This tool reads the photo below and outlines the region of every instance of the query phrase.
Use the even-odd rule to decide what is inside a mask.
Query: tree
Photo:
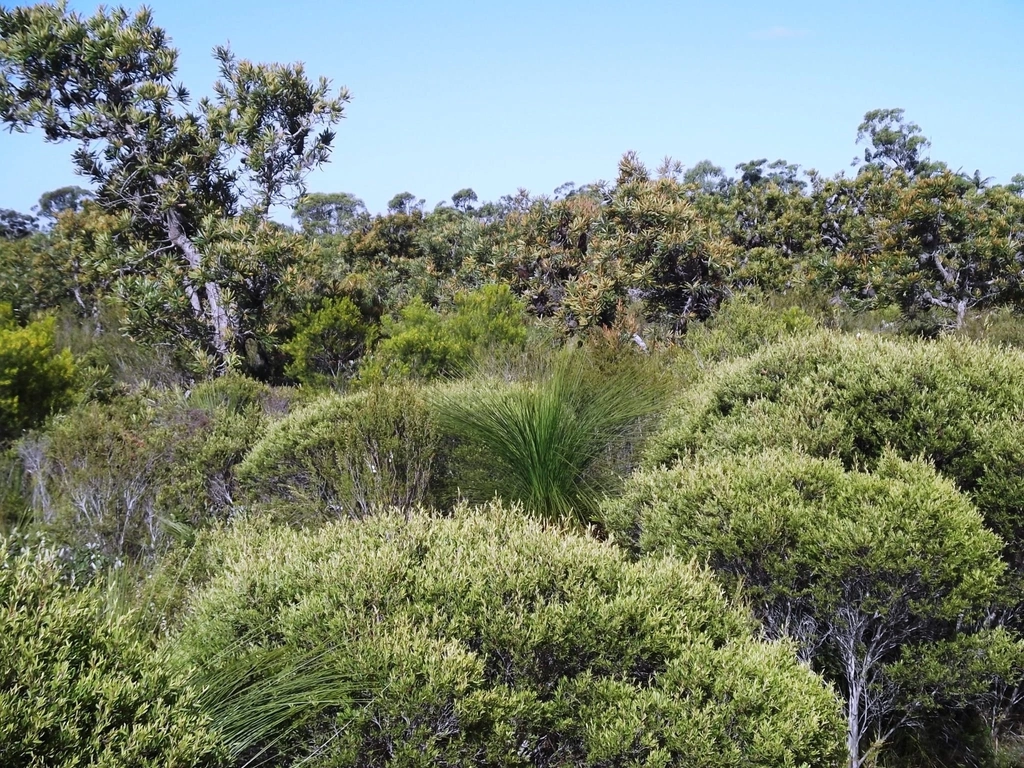
[[[452,195],[452,204],[456,209],[466,213],[472,212],[474,204],[478,201],[477,195],[473,189],[469,188],[465,188],[458,191]]]
[[[357,226],[368,221],[369,215],[363,201],[351,193],[311,193],[303,195],[296,203],[293,209],[293,217],[299,221],[302,231],[313,236],[336,235],[345,235],[351,233]]]
[[[969,309],[1003,304],[1016,305],[1024,296],[1024,200],[1007,188],[997,186],[977,191],[974,185],[948,171],[910,180],[902,170],[887,172],[873,166],[862,171],[855,179],[841,178],[824,183],[815,189],[814,202],[819,221],[822,251],[830,255],[821,263],[820,279],[832,289],[858,301],[899,306],[907,317],[932,317],[931,323],[944,316],[944,322],[956,328],[962,327]]]
[[[709,160],[702,160],[684,171],[682,178],[682,183],[696,185],[703,194],[719,194],[728,192],[734,182],[726,176],[724,170]]]
[[[1015,174],[1011,179],[1010,183],[1006,185],[1006,188],[1013,194],[1019,197],[1024,197],[1024,174]]]
[[[411,193],[407,191],[395,194],[389,201],[387,205],[388,212],[394,214],[404,214],[409,215],[417,212],[421,212],[425,203],[425,199],[418,199]]]
[[[962,327],[968,308],[1003,303],[1016,304],[1024,295],[1024,201],[1000,188],[992,188],[979,192],[949,171],[916,181],[904,190],[880,231],[881,259],[889,275],[881,287],[908,315],[935,308],[952,313],[954,328]]]
[[[644,552],[681,553],[709,563],[730,590],[741,590],[771,636],[790,636],[798,642],[804,660],[837,684],[846,699],[849,768],[865,766],[897,731],[912,724],[938,699],[960,697],[970,685],[983,692],[992,673],[969,654],[953,656],[944,671],[929,664],[928,675],[914,674],[915,665],[933,649],[985,638],[974,631],[997,595],[1004,565],[998,556],[1001,544],[966,497],[924,461],[905,462],[887,453],[872,473],[847,472],[838,461],[812,458],[788,451],[730,454],[634,476],[623,500],[608,503],[606,520],[615,533]]]
[[[266,217],[269,207],[301,191],[305,175],[328,159],[334,135],[329,127],[341,118],[348,91],[333,92],[326,78],[311,83],[301,65],[256,64],[235,58],[227,48],[215,49],[221,78],[214,86],[214,98],[201,100],[192,109],[187,88],[175,83],[177,52],[145,7],[133,15],[123,8],[101,9],[88,19],[68,10],[66,0],[0,11],[0,120],[12,130],[41,129],[48,142],[76,141],[75,170],[96,185],[98,202],[109,212],[128,214],[130,226],[119,253],[131,252],[134,272],[144,274],[174,266],[174,281],[186,307],[206,330],[201,342],[224,368],[246,338],[233,296],[210,271],[213,264],[207,249],[211,221],[246,210],[255,221]]]
[[[740,183],[748,187],[756,186],[773,182],[786,192],[794,191],[799,192],[806,188],[806,183],[798,178],[799,165],[789,163],[781,159],[768,163],[767,159],[758,159],[736,165],[736,170],[740,172]]]
[[[35,209],[40,216],[50,221],[55,221],[60,214],[67,211],[74,212],[79,212],[82,208],[85,201],[93,199],[94,195],[91,191],[78,186],[67,186],[45,193],[41,196]]]
[[[868,144],[864,151],[862,168],[875,167],[890,170],[901,170],[910,177],[929,174],[944,167],[942,163],[934,163],[922,154],[930,147],[930,142],[922,133],[920,126],[904,120],[904,109],[876,109],[866,113],[862,122],[858,127],[856,143],[864,142]],[[860,158],[854,158],[853,165],[861,162]]]
[[[36,220],[32,216],[8,209],[0,209],[0,239],[7,240],[18,240],[28,237],[36,231]]]

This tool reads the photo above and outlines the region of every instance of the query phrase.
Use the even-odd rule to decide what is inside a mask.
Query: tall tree
[[[54,222],[58,216],[66,211],[77,212],[81,210],[85,201],[93,198],[92,192],[79,186],[72,185],[63,187],[44,193],[40,198],[37,205],[33,210],[37,211],[39,216]]]
[[[303,195],[296,203],[293,209],[293,217],[299,221],[304,233],[316,236],[349,234],[361,223],[369,223],[369,216],[365,204],[361,199],[349,193],[311,193]]]
[[[177,285],[189,310],[205,329],[204,344],[224,368],[244,339],[233,297],[215,277],[205,243],[210,221],[246,211],[257,221],[265,218],[271,205],[301,193],[305,175],[328,159],[335,135],[329,127],[340,119],[349,97],[345,89],[334,92],[327,80],[309,81],[301,65],[258,64],[236,59],[226,47],[214,50],[222,78],[214,85],[214,96],[192,105],[187,88],[175,81],[178,53],[146,7],[131,15],[125,8],[101,9],[89,18],[69,11],[65,0],[0,11],[0,120],[12,131],[40,128],[48,142],[76,141],[75,170],[96,185],[98,202],[110,212],[127,214],[139,271],[169,268],[168,253],[173,253]]]
[[[874,167],[889,170],[901,170],[910,177],[930,174],[943,168],[943,164],[933,162],[923,154],[931,145],[917,124],[905,120],[903,109],[876,109],[866,113],[857,133],[857,144],[864,142],[868,145],[864,150],[862,167]],[[860,163],[862,158],[854,158],[853,165]]]
[[[36,219],[30,215],[9,209],[0,209],[0,239],[9,240],[17,240],[27,237],[36,231]]]

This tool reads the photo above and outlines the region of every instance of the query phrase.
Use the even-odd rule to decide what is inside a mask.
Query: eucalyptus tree
[[[226,46],[214,49],[221,73],[210,97],[193,102],[186,86],[176,81],[178,52],[147,9],[101,8],[89,18],[69,10],[66,0],[0,10],[0,119],[12,132],[40,129],[48,142],[77,142],[73,158],[76,171],[95,185],[97,203],[123,221],[113,253],[119,275],[136,277],[159,274],[157,282],[172,286],[183,300],[172,305],[186,308],[199,344],[224,368],[248,338],[233,291],[225,285],[234,277],[219,268],[214,239],[245,240],[245,229],[226,233],[222,222],[243,213],[257,230],[265,223],[271,206],[301,194],[306,173],[328,160],[335,135],[330,127],[341,118],[349,96],[345,89],[334,90],[327,79],[309,80],[302,65],[258,64],[236,58]],[[131,285],[154,287],[153,281],[139,280]]]

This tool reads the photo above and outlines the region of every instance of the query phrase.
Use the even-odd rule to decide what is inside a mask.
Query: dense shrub
[[[741,589],[772,636],[794,636],[813,665],[837,683],[847,699],[850,764],[858,767],[893,731],[919,717],[920,710],[939,701],[957,701],[972,675],[982,678],[972,686],[984,690],[995,670],[959,670],[978,654],[960,653],[923,674],[920,665],[930,644],[962,643],[973,623],[983,620],[997,594],[1003,565],[998,555],[1001,544],[966,498],[924,462],[905,463],[889,453],[882,454],[873,473],[847,472],[838,461],[810,458],[786,451],[745,455],[732,454],[680,466],[641,473],[631,479],[624,497],[606,505],[606,525],[644,552],[674,553],[707,561],[730,590]]]
[[[319,311],[298,319],[296,335],[281,349],[293,359],[285,368],[286,375],[304,384],[322,384],[351,376],[355,371],[361,357],[376,337],[377,328],[366,319],[358,306],[350,299],[346,297],[336,300],[327,300]]]
[[[53,317],[39,320],[20,328],[15,322],[9,304],[0,304],[0,443],[16,437],[25,430],[38,425],[53,412],[71,403],[75,382],[73,359],[69,351],[56,349]]]
[[[873,466],[888,446],[907,459],[923,455],[971,496],[992,528],[1010,545],[1020,540],[1024,514],[1024,356],[1014,351],[954,340],[927,342],[822,332],[787,339],[746,358],[723,363],[696,386],[684,392],[666,417],[664,432],[651,440],[647,463],[651,466],[702,453],[726,453],[770,446],[797,447],[813,456],[837,456],[847,468]],[[1020,548],[1012,545],[1008,553],[1016,555]]]
[[[225,666],[249,670],[250,685],[264,676],[262,660],[277,649],[293,659],[318,658],[319,669],[350,678],[354,687],[342,701],[336,678],[329,681],[333,696],[293,691],[281,701],[263,701],[259,720],[276,704],[306,718],[271,750],[278,764],[308,756],[310,765],[572,765],[831,766],[841,762],[841,724],[835,696],[793,656],[790,645],[758,640],[745,613],[729,605],[712,579],[695,565],[669,558],[633,563],[616,547],[525,520],[517,511],[495,507],[485,511],[460,510],[451,518],[381,515],[361,521],[342,521],[304,532],[253,524],[238,525],[220,543],[213,581],[196,599],[182,632],[175,640],[182,665],[211,671],[214,681]],[[266,671],[276,676],[279,662]]]
[[[97,586],[78,590],[60,581],[60,569],[53,555],[24,553],[8,557],[0,567],[0,653],[0,765],[55,768],[78,766],[160,768],[197,768],[222,764],[217,740],[197,706],[195,696],[156,654],[150,643],[133,629],[133,614],[107,612],[102,591]]]
[[[491,284],[474,291],[455,295],[453,312],[439,313],[420,300],[411,301],[401,312],[398,321],[385,318],[382,332],[384,337],[378,344],[360,372],[360,379],[366,383],[403,378],[429,379],[463,373],[472,362],[486,353],[497,353],[504,349],[521,347],[526,342],[525,307],[506,284]]]
[[[737,293],[724,303],[716,314],[704,322],[691,324],[681,342],[684,352],[682,365],[692,365],[696,371],[702,371],[721,361],[749,355],[770,344],[788,337],[809,333],[818,327],[815,319],[799,306],[785,304],[780,297],[781,306],[770,303],[766,297],[757,292]]]
[[[324,396],[271,425],[237,468],[237,477],[248,498],[263,501],[282,500],[300,503],[293,509],[347,516],[361,517],[383,507],[410,508],[427,501],[441,441],[421,393],[411,386],[376,388],[355,394]]]

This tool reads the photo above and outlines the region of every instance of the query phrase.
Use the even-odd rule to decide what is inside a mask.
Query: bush
[[[716,314],[703,323],[690,325],[682,342],[683,349],[691,354],[682,356],[685,363],[701,371],[721,361],[749,355],[770,344],[791,336],[807,334],[818,327],[817,321],[799,306],[776,306],[757,291],[736,294],[723,304]]]
[[[842,760],[841,728],[835,696],[793,656],[789,645],[758,640],[745,613],[728,604],[709,575],[690,563],[667,558],[631,564],[619,549],[584,536],[563,534],[497,505],[483,512],[460,510],[451,518],[381,515],[360,522],[340,521],[306,533],[258,524],[239,525],[222,540],[212,583],[197,597],[181,634],[174,641],[182,665],[203,670],[218,682],[224,668],[249,669],[248,687],[278,673],[280,659],[265,671],[263,660],[276,651],[294,664],[316,657],[321,671],[335,671],[324,697],[318,685],[304,696],[293,690],[281,701],[265,700],[257,719],[296,703],[292,717],[302,720],[266,754],[276,765],[307,757],[311,765],[572,765],[831,766]],[[338,695],[342,677],[353,683],[347,695]]]
[[[1004,565],[998,555],[1002,542],[984,527],[980,515],[963,495],[924,462],[905,463],[889,453],[882,454],[874,473],[846,472],[839,461],[811,458],[785,451],[744,455],[732,454],[639,474],[631,479],[623,499],[606,504],[606,525],[645,553],[674,553],[707,561],[729,590],[741,590],[772,636],[794,636],[815,668],[834,680],[847,698],[851,765],[858,765],[884,741],[886,731],[908,725],[937,701],[956,701],[969,684],[958,665],[970,666],[974,653],[958,653],[925,676],[920,667],[929,647],[960,642],[971,635],[972,622],[982,622],[996,597]],[[987,690],[985,670],[970,670]]]
[[[37,426],[54,411],[71,404],[75,381],[75,371],[71,354],[68,350],[56,351],[54,318],[46,318],[19,328],[15,323],[10,305],[0,305],[0,443],[16,437],[25,430]]]
[[[361,517],[383,508],[394,506],[408,509],[427,502],[442,442],[421,393],[409,385],[389,388],[378,388],[354,394],[325,396],[270,426],[236,470],[240,485],[250,499],[267,502],[276,499],[297,503],[291,510],[326,510],[332,515]]]
[[[795,447],[814,456],[839,458],[846,468],[872,468],[888,446],[906,460],[923,455],[973,499],[992,528],[1010,545],[1007,554],[1017,558],[1024,519],[1024,428],[1021,411],[1024,400],[1024,354],[983,345],[952,340],[929,342],[871,336],[862,338],[823,332],[784,340],[747,358],[723,363],[696,386],[683,393],[666,417],[664,431],[651,440],[646,466],[664,465],[699,454],[724,454],[770,447]]]
[[[419,299],[412,301],[401,311],[399,320],[384,319],[383,337],[360,372],[360,380],[367,384],[402,378],[433,379],[441,376],[461,374],[475,360],[487,353],[523,346],[526,340],[525,307],[505,284],[491,284],[472,292],[455,295],[453,312],[442,314],[432,309]]]
[[[319,311],[298,320],[296,336],[281,349],[293,359],[285,368],[286,375],[304,384],[319,385],[353,375],[361,357],[376,337],[377,329],[364,318],[362,313],[353,301],[347,297],[337,300],[327,300]]]
[[[155,653],[153,647],[134,630],[132,613],[113,614],[105,609],[103,592],[97,587],[75,589],[61,582],[57,559],[44,552],[9,556],[0,567],[0,656],[4,660],[0,681],[0,764],[8,766],[44,766],[56,768],[88,765],[113,768],[120,766],[197,768],[222,764],[217,740],[196,704],[195,696]]]
[[[552,520],[567,519],[590,523],[598,501],[627,469],[632,450],[643,434],[643,428],[664,402],[664,388],[654,372],[637,360],[600,368],[595,355],[577,349],[558,356],[548,374],[536,382],[479,384],[474,391],[450,391],[437,398],[439,420],[446,430],[464,442],[463,466],[456,469],[460,489],[473,501],[484,502],[496,496],[521,503],[526,510]]]
[[[119,559],[150,558],[167,547],[179,525],[196,526],[229,516],[235,493],[234,468],[263,431],[270,392],[265,386],[241,377],[230,376],[196,386],[193,390],[144,391],[106,403],[90,402],[54,420],[46,432],[23,439],[17,447],[30,484],[28,490],[38,523],[91,572]]]

